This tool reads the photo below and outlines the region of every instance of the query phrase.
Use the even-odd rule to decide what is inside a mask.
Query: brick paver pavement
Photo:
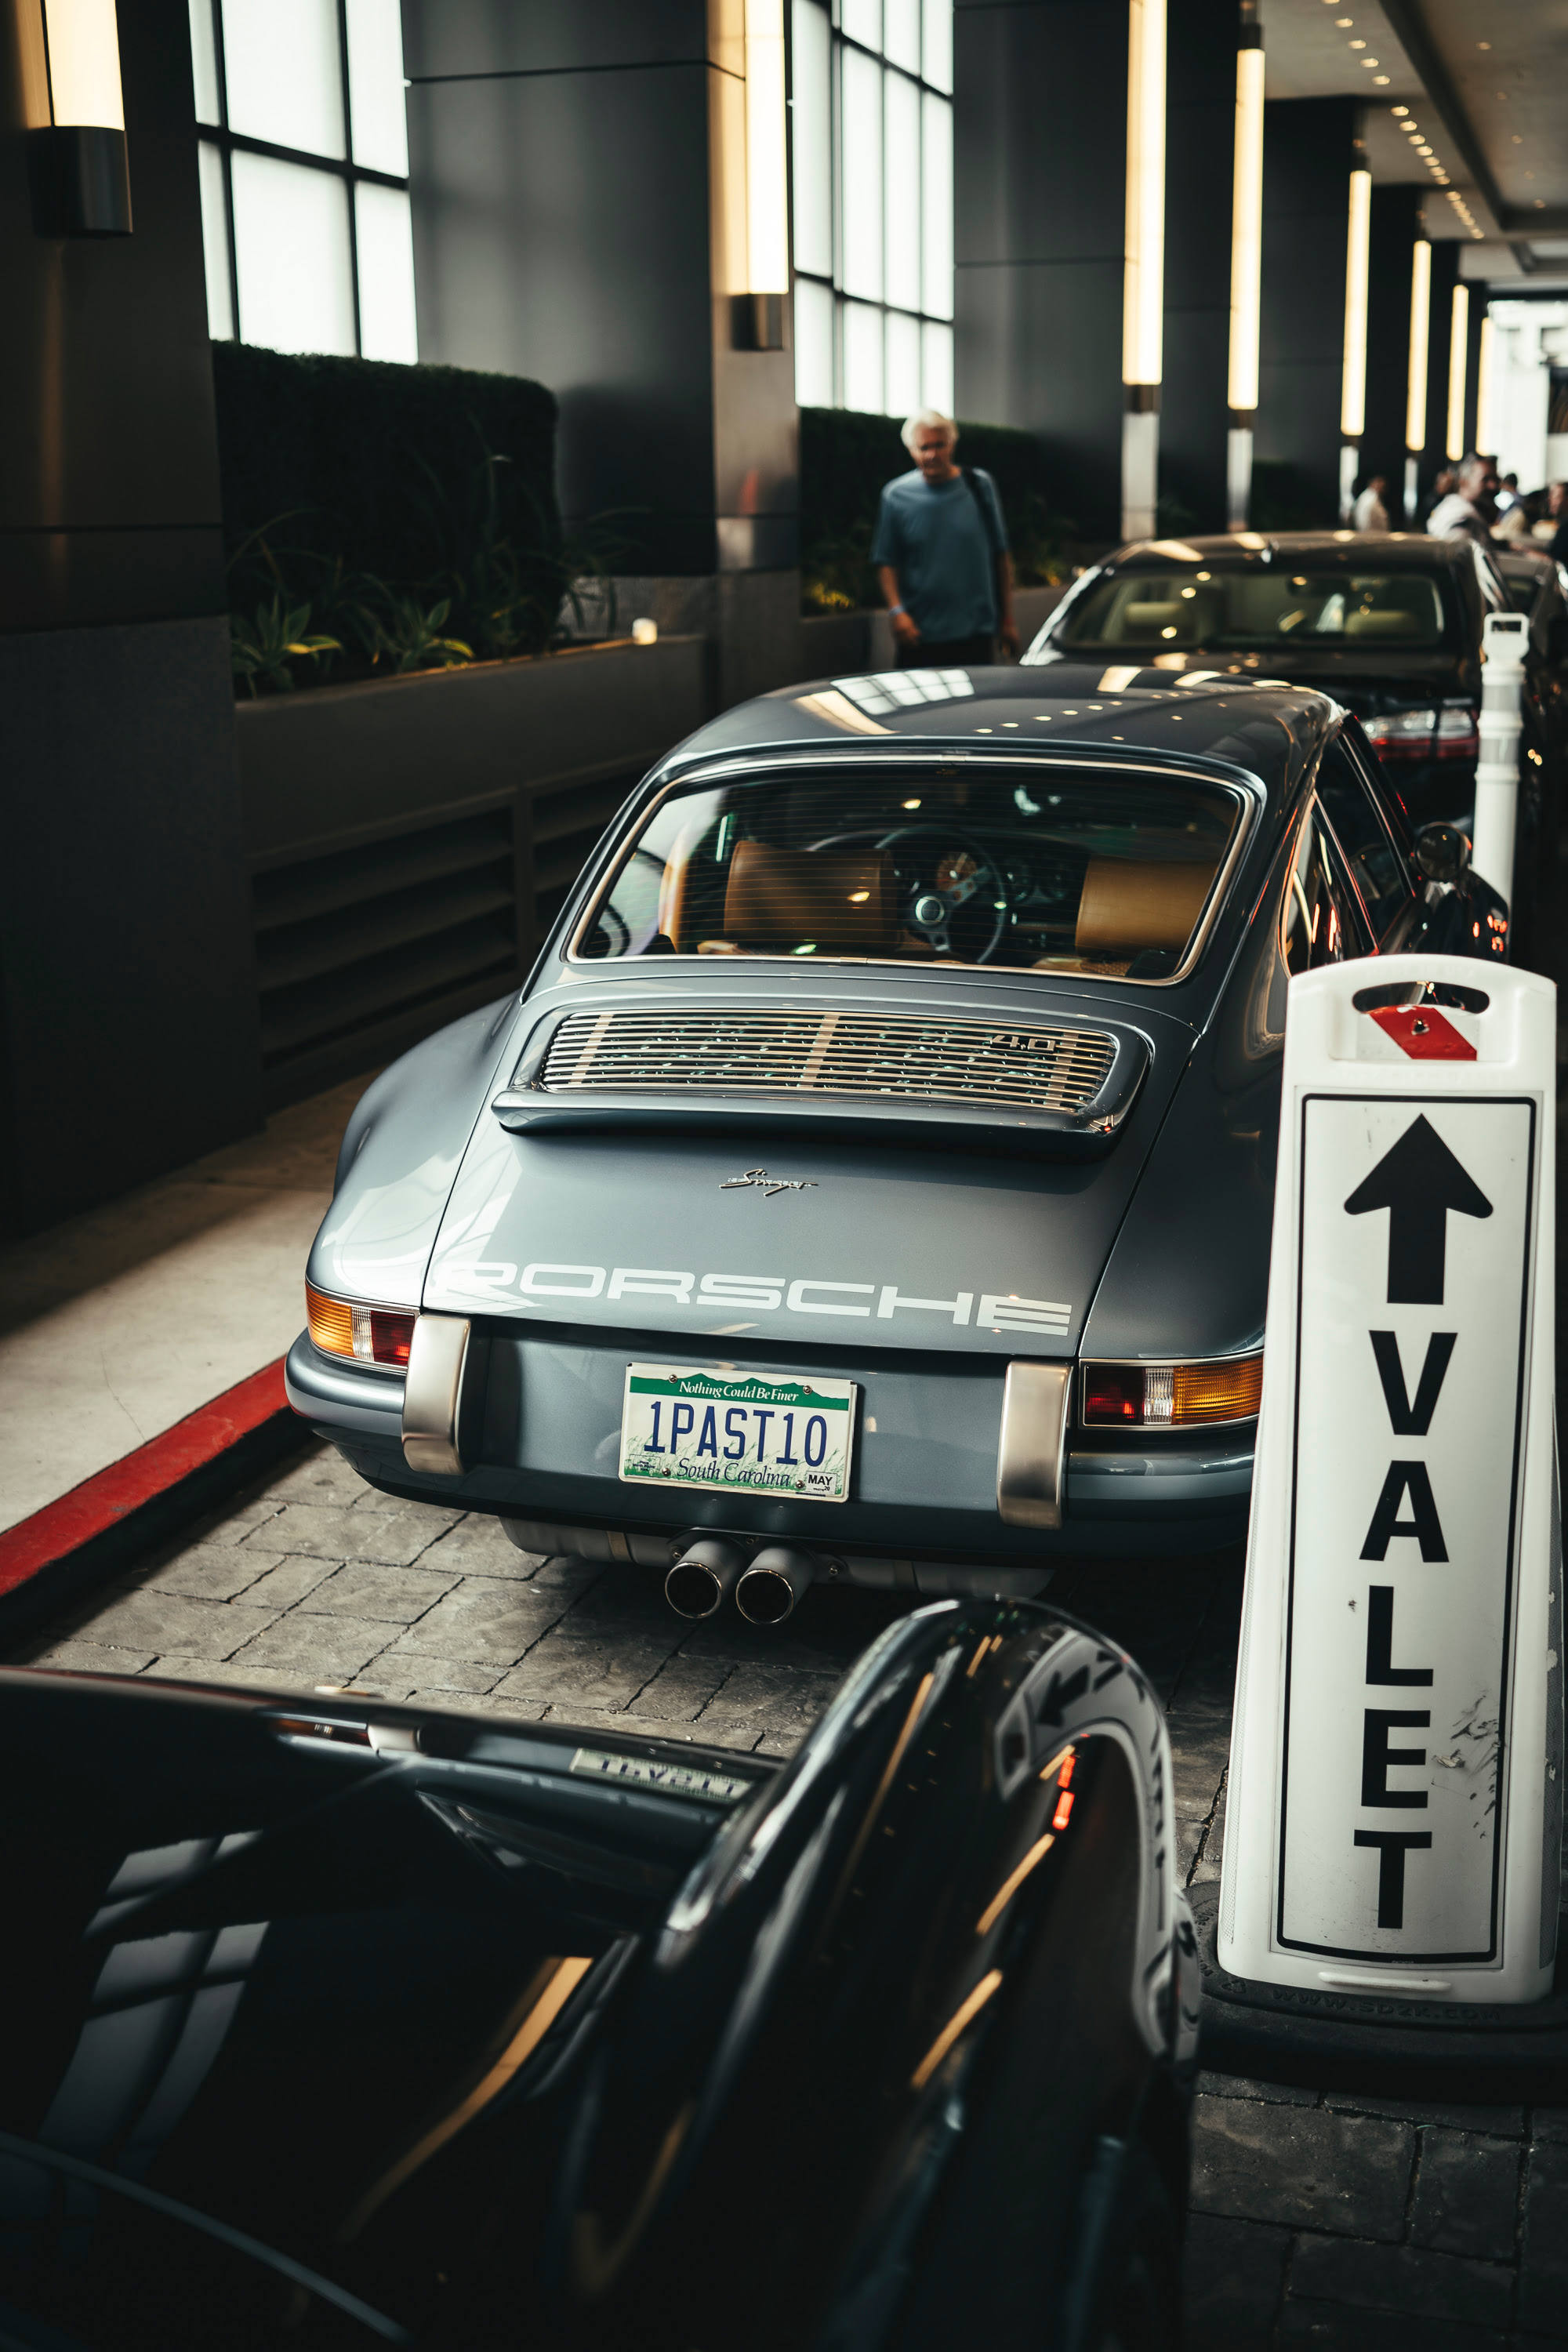
[[[396,1700],[593,1724],[614,1719],[653,1735],[787,1755],[815,1719],[848,1662],[909,1603],[905,1598],[815,1587],[778,1633],[748,1627],[732,1608],[693,1628],[668,1611],[654,1573],[518,1553],[490,1518],[396,1502],[370,1489],[327,1447],[317,1447],[16,1650],[16,1660],[285,1688],[353,1687]],[[1314,2344],[1336,2352],[1482,2352],[1568,2342],[1568,2110],[1430,2106],[1205,2075],[1196,2102],[1187,2352],[1257,2352]],[[1218,1877],[1241,1578],[1240,1555],[1058,1570],[1049,1596],[1126,1644],[1155,1682],[1171,1720],[1181,1856],[1190,1884]]]

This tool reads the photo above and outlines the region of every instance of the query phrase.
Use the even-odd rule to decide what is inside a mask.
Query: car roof
[[[1189,538],[1165,538],[1131,542],[1113,551],[1103,561],[1105,570],[1152,564],[1163,568],[1184,563],[1229,570],[1264,568],[1283,558],[1310,559],[1319,566],[1411,570],[1428,569],[1435,563],[1458,570],[1473,562],[1474,541],[1468,537],[1442,538],[1421,532],[1361,533],[1345,530],[1262,533],[1248,531]]]
[[[1056,752],[1218,761],[1253,775],[1271,791],[1291,785],[1342,716],[1331,698],[1309,688],[1204,671],[1056,659],[1045,665],[862,673],[791,686],[737,707],[699,730],[673,751],[658,772],[665,780],[716,755],[764,751],[819,754],[829,748],[849,759],[888,755],[900,744],[948,747],[987,758]]]

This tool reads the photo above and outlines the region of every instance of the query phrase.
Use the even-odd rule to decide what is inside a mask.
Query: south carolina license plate
[[[634,1362],[627,1369],[624,1404],[620,1476],[624,1480],[840,1502],[846,1500],[854,1431],[856,1384],[850,1381],[720,1372]]]

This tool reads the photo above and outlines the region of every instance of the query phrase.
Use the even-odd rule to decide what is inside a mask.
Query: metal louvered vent
[[[1116,1039],[1104,1032],[1062,1026],[1020,1027],[965,1020],[937,1020],[845,1012],[742,1011],[708,1013],[647,1011],[570,1014],[555,1031],[534,1085],[551,1094],[608,1090],[618,1093],[685,1087],[759,1095],[899,1097],[1075,1115],[1100,1091],[1116,1058]]]

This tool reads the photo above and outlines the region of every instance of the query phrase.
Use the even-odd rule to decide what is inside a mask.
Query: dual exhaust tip
[[[751,1623],[772,1627],[787,1620],[823,1564],[814,1555],[794,1547],[769,1544],[752,1554],[733,1540],[720,1537],[700,1537],[689,1544],[668,1572],[665,1597],[677,1614],[694,1622],[714,1615],[732,1589],[738,1612]]]

